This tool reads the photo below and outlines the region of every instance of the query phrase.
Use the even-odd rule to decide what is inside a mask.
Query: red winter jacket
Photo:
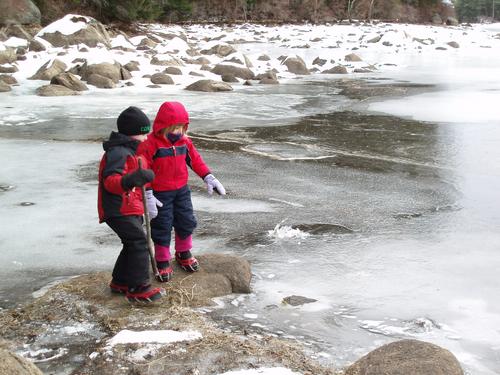
[[[178,124],[185,124],[187,129],[189,122],[189,117],[183,105],[177,102],[166,102],[161,105],[153,124],[153,133],[148,136],[147,140],[141,143],[138,148],[137,154],[145,157],[150,167],[155,172],[155,178],[151,184],[154,191],[166,191],[179,189],[186,185],[188,180],[188,166],[203,179],[210,171],[188,136],[185,135],[173,144],[159,132],[163,129]]]
[[[103,143],[103,147],[105,151],[100,163],[99,172],[98,205],[99,220],[101,223],[111,218],[129,215],[141,215],[144,213],[143,206],[142,193],[140,188],[135,188],[126,192],[122,187],[121,182],[123,175],[132,172],[138,168],[138,157],[135,155],[137,147],[140,142],[120,133],[112,132],[108,141]],[[147,162],[143,160],[143,167],[147,169]]]

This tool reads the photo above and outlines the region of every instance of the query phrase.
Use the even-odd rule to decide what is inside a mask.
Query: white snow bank
[[[38,32],[36,36],[40,36],[49,33],[54,33],[58,31],[62,34],[66,35],[70,35],[75,33],[87,27],[87,23],[94,19],[90,17],[83,16],[79,15],[69,14],[64,17],[50,24]],[[80,18],[87,20],[84,22],[82,21],[74,22],[71,20],[74,16]]]
[[[11,37],[5,41],[4,44],[5,46],[10,47],[27,47],[28,45],[28,41],[25,39],[20,38],[16,37]]]
[[[263,368],[247,370],[242,370],[232,371],[226,372],[219,375],[300,375],[300,373],[294,372],[286,368],[280,367],[277,367],[273,368]]]
[[[118,344],[141,343],[160,343],[167,344],[176,342],[197,340],[202,338],[201,332],[195,331],[183,331],[163,330],[151,331],[153,330],[145,331],[140,331],[122,330],[107,342],[110,347]]]

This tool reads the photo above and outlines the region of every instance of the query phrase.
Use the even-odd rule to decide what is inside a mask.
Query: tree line
[[[276,22],[325,22],[356,19],[363,20],[382,19],[380,20],[407,22],[430,22],[434,14],[444,16],[455,15],[455,8],[461,21],[474,22],[486,17],[497,18],[495,7],[500,10],[500,0],[453,0],[454,4],[443,2],[448,0],[74,0],[62,2],[58,0],[34,0],[41,11],[46,22],[51,21],[62,13],[75,12],[91,15],[105,22],[119,21],[126,22],[143,21],[174,22],[229,22],[233,21]]]

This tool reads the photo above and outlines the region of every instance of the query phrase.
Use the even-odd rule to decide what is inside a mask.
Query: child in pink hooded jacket
[[[194,214],[191,199],[191,193],[187,184],[189,175],[187,165],[207,183],[208,193],[212,194],[214,190],[220,194],[225,196],[225,190],[223,186],[212,174],[190,139],[186,134],[189,122],[189,116],[183,105],[178,102],[166,102],[161,105],[153,124],[153,131],[145,142],[140,144],[137,154],[146,158],[150,167],[155,172],[155,178],[151,184],[152,189],[146,191],[148,207],[152,218],[151,223],[151,233],[155,248],[155,256],[159,271],[159,281],[169,281],[172,275],[170,245],[172,227],[175,231],[175,259],[183,269],[189,272],[196,272],[199,268],[198,260],[191,254],[192,242],[192,234],[197,224]]]

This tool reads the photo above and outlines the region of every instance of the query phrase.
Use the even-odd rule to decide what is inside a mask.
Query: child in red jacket
[[[147,238],[143,226],[143,220],[144,206],[140,187],[154,179],[154,174],[152,170],[139,168],[136,150],[140,143],[146,139],[151,127],[149,119],[141,110],[135,107],[129,107],[120,114],[117,120],[118,132],[112,132],[108,140],[102,144],[105,152],[100,163],[99,174],[98,209],[100,223],[105,222],[121,239],[123,246],[114,266],[110,288],[113,293],[124,293],[129,301],[150,302],[161,298],[161,289],[151,287],[149,276],[149,255]]]
[[[224,196],[225,190],[221,183],[214,177],[193,144],[191,140],[186,134],[189,122],[189,116],[183,105],[177,102],[166,102],[161,105],[153,124],[153,133],[138,147],[138,154],[145,157],[155,174],[155,178],[151,184],[153,191],[148,191],[147,205],[152,217],[151,226],[152,239],[155,245],[155,255],[160,275],[157,280],[165,282],[170,280],[173,271],[170,262],[171,258],[170,247],[172,227],[175,229],[175,258],[179,265],[188,272],[196,272],[199,267],[198,262],[190,251],[192,247],[192,234],[197,224],[193,211],[190,189],[187,184],[188,180],[187,165],[206,182],[208,189],[208,193],[212,194],[214,190]]]

